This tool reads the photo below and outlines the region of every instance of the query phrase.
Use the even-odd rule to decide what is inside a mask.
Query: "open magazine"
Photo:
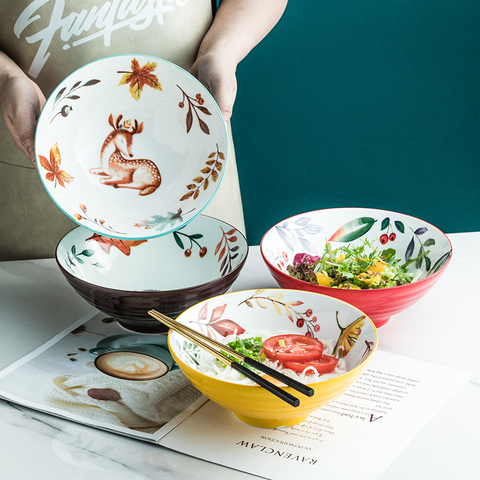
[[[144,334],[129,332],[101,314],[94,311],[38,349],[0,372],[0,398],[37,410],[83,424],[150,442],[197,458],[269,479],[290,480],[292,475],[344,479],[370,480],[378,476],[471,378],[471,374],[411,359],[377,350],[368,367],[359,379],[340,397],[312,414],[307,420],[293,427],[273,429],[256,428],[243,423],[230,412],[208,400],[192,386],[172,361],[164,334]]]
[[[129,332],[104,315],[95,311],[32,353],[0,372],[0,397],[37,410],[91,426],[148,441],[156,442],[176,424],[173,420],[179,421],[207,401],[189,382],[174,363],[167,347],[167,338],[165,334],[145,334]]]

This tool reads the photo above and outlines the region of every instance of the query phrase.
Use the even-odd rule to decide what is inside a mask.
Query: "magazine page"
[[[256,428],[241,422],[230,412],[209,401],[160,440],[160,445],[198,458],[269,479],[320,478],[371,480],[378,477],[460,389],[471,379],[473,375],[377,350],[370,364],[360,378],[343,394],[335,400],[317,411],[299,425],[286,428],[268,429]]]
[[[166,335],[129,332],[104,315],[95,311],[27,356],[0,372],[0,397],[15,403],[91,426],[152,442],[160,438],[206,400],[188,381],[177,367],[167,348]]]

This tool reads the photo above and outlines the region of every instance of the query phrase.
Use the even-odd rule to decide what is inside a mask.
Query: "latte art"
[[[162,361],[144,354],[129,352],[112,352],[101,355],[95,360],[95,364],[98,369],[104,373],[119,378],[129,380],[149,380],[157,378],[168,372],[168,368]]]

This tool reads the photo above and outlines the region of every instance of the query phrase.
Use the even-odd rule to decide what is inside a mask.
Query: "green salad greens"
[[[373,248],[367,239],[363,244],[358,246],[350,245],[332,249],[330,242],[326,244],[325,250],[322,256],[314,256],[303,253],[295,255],[293,263],[286,268],[291,276],[310,283],[329,287],[347,289],[374,289],[391,287],[408,284],[417,279],[421,274],[420,270],[414,275],[407,270],[407,266],[416,261],[419,257],[410,260],[400,265],[400,260],[395,258],[396,250],[391,248],[379,252],[377,248]],[[421,256],[430,253],[426,251]]]
[[[243,338],[238,337],[233,341],[229,342],[227,345],[232,348],[238,352],[255,360],[260,361],[264,356],[261,352],[263,345],[263,341],[262,337],[258,336],[259,337]]]
[[[237,336],[233,341],[227,343],[227,345],[241,354],[259,362],[265,359],[265,355],[262,350],[263,346],[263,340],[261,336],[246,338],[241,338]],[[225,352],[222,352],[232,360],[233,360],[256,372],[257,370],[245,363],[238,360],[234,357]],[[222,366],[226,366],[222,361]]]

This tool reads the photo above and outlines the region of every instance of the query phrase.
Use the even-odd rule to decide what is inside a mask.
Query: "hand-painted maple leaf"
[[[43,156],[39,155],[39,160],[40,164],[44,169],[48,171],[45,178],[50,181],[54,181],[54,188],[58,184],[65,188],[65,183],[71,183],[75,178],[63,170],[60,169],[61,162],[61,158],[57,142],[53,146],[50,150],[50,160]]]
[[[95,233],[90,237],[85,240],[94,240],[98,242],[102,249],[105,253],[109,254],[112,246],[118,248],[121,252],[127,256],[130,255],[131,248],[140,245],[148,240],[125,240],[103,236]]]
[[[141,68],[138,61],[134,58],[131,63],[132,72],[117,72],[120,73],[124,73],[119,85],[123,85],[130,84],[130,92],[133,98],[138,101],[145,85],[149,86],[154,89],[162,91],[161,85],[156,75],[152,73],[158,65],[154,62],[148,62]]]

